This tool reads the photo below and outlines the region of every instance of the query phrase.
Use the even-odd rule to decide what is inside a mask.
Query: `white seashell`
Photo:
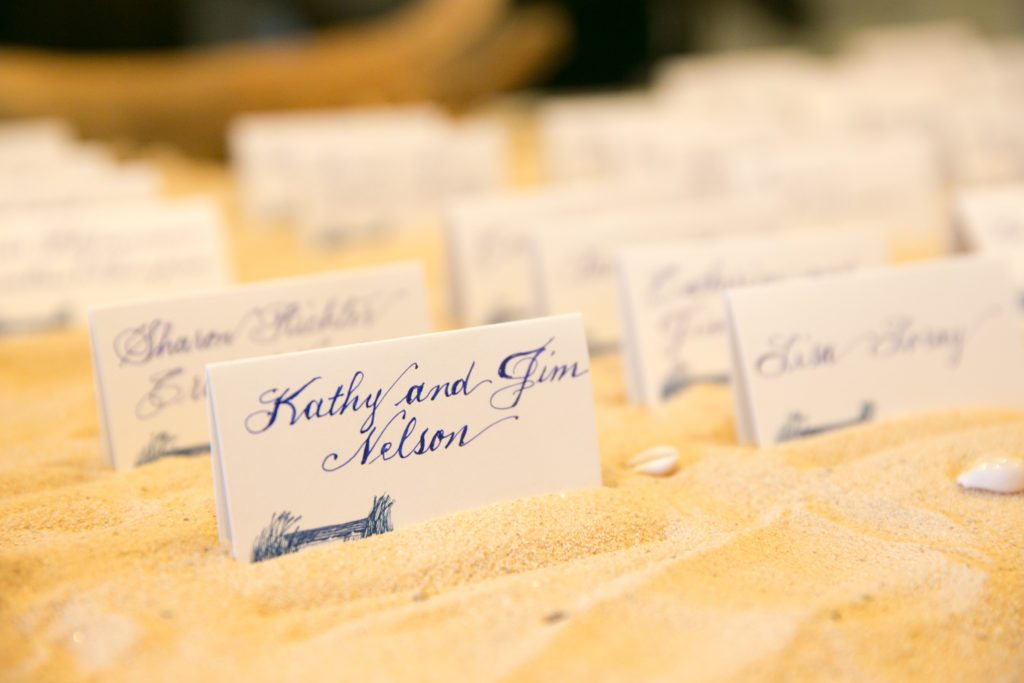
[[[1015,493],[1024,491],[1024,461],[1014,458],[999,458],[981,463],[959,475],[956,482],[961,486],[967,488],[985,490],[1000,493]]]
[[[679,452],[672,446],[663,445],[650,448],[639,453],[629,460],[627,465],[635,472],[652,476],[665,476],[671,474],[677,469],[679,458]]]

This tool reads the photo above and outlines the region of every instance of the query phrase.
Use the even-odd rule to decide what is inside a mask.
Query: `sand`
[[[86,333],[70,330],[0,341],[0,681],[266,680],[703,681],[729,680],[1024,681],[1024,496],[962,491],[955,475],[978,460],[1024,449],[1024,413],[975,410],[921,416],[846,430],[763,451],[736,446],[727,389],[697,386],[657,413],[626,406],[619,359],[593,360],[604,487],[500,503],[358,542],[327,545],[253,566],[236,563],[218,546],[209,458],[172,458],[120,475],[102,465]],[[417,256],[425,258],[436,309],[441,312],[441,242],[433,233],[328,254],[301,247],[286,232],[269,230],[234,242],[240,275],[246,280]],[[678,447],[682,461],[675,475],[656,479],[630,472],[624,464],[636,452],[664,442]],[[167,160],[177,191],[197,186],[218,191],[231,211],[224,171]]]

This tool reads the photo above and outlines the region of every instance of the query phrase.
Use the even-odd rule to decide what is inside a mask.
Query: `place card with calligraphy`
[[[209,436],[205,405],[205,363],[425,333],[430,327],[421,266],[411,263],[252,284],[202,294],[149,300],[92,309],[89,314],[94,367],[105,450],[112,465],[121,471],[167,456],[199,455],[209,452]]]
[[[687,241],[739,234],[775,231],[780,228],[780,215],[771,209],[774,205],[769,198],[750,196],[742,202],[716,200],[655,203],[545,221],[535,223],[530,235],[537,286],[536,310],[543,314],[582,313],[591,353],[601,353],[617,349],[621,336],[620,311],[616,296],[615,253],[630,246],[678,240]]]
[[[84,322],[88,306],[135,299],[204,290],[225,285],[231,280],[218,208],[211,200],[197,199],[50,206],[46,208],[0,210],[0,335],[60,327]]]
[[[954,210],[954,227],[957,246],[970,251],[979,252],[999,257],[1009,264],[1018,293],[1024,294],[1024,184],[1003,184],[973,188],[960,192],[956,198]]]
[[[728,314],[736,427],[741,441],[764,446],[882,418],[896,417],[914,412],[971,406],[1024,407],[1024,352],[1017,325],[1010,276],[1004,264],[993,258],[972,257],[877,269],[728,290],[725,296]]]
[[[651,406],[659,404],[690,385],[705,382],[728,382],[730,360],[722,293],[728,288],[769,282],[792,277],[846,271],[866,265],[881,265],[886,257],[886,238],[881,231],[831,229],[780,233],[769,236],[739,237],[719,240],[681,241],[632,247],[619,252],[617,259],[623,326],[623,342],[630,399],[635,403]]]
[[[624,182],[574,184],[508,192],[468,195],[449,202],[445,224],[452,310],[463,324],[471,326],[522,319],[536,315],[537,287],[532,266],[530,233],[538,223],[560,223],[572,216],[589,215],[613,209],[671,201],[678,198],[679,191],[653,183],[643,185]]]
[[[587,348],[579,315],[529,320],[391,340],[207,365],[209,411],[219,534],[236,559],[247,562],[259,561],[325,542],[362,539],[447,513],[514,498],[598,486],[601,480]]]

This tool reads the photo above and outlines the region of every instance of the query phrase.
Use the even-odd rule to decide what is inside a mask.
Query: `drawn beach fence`
[[[299,529],[300,517],[288,511],[274,513],[269,524],[260,533],[253,545],[252,561],[257,562],[297,551],[307,547],[327,542],[355,540],[392,531],[391,511],[395,501],[388,495],[375,496],[370,512],[366,517],[338,524],[308,529]]]
[[[179,456],[188,457],[207,454],[211,451],[209,443],[202,443],[181,447],[176,447],[176,437],[165,430],[152,435],[149,442],[144,445],[137,456],[135,464],[139,466],[153,462],[164,457],[173,456]]]

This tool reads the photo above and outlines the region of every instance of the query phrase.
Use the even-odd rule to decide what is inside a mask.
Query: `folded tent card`
[[[912,412],[970,406],[1017,407],[1024,405],[1024,349],[1020,339],[1009,273],[1002,262],[988,257],[971,257],[733,289],[726,293],[736,425],[741,441],[765,446],[879,418],[897,417]]]
[[[96,143],[82,143],[75,139],[69,124],[56,119],[30,119],[0,124],[0,211],[57,205],[84,204],[100,201],[124,201],[154,199],[159,191],[161,182],[156,169],[142,162],[120,163],[110,150]]]
[[[1003,184],[994,186],[973,188],[959,193],[954,204],[954,239],[958,247],[974,252],[978,252],[1000,258],[1007,263],[1013,275],[1014,284],[1020,296],[1024,296],[1024,184]]]
[[[302,235],[320,243],[334,243],[436,223],[440,220],[440,202],[452,194],[493,190],[505,186],[507,168],[507,132],[504,122],[495,116],[453,120],[434,107],[417,105],[380,109],[251,114],[234,121],[229,134],[232,161],[246,212],[260,219],[295,221]]]
[[[212,362],[424,333],[430,328],[422,268],[411,263],[245,285],[211,292],[94,308],[89,312],[93,359],[105,452],[115,469],[128,469],[168,455],[198,455],[209,451],[204,365]]]
[[[467,120],[403,137],[392,133],[361,136],[335,148],[320,145],[317,152],[320,158],[308,180],[299,185],[296,221],[301,234],[308,240],[323,244],[338,244],[360,238],[399,234],[425,228],[437,229],[443,221],[443,203],[450,197],[498,190],[507,183],[506,132],[503,123],[493,119]],[[445,158],[445,164],[439,169],[438,158]]]
[[[456,198],[448,203],[445,224],[450,283],[449,287],[453,312],[464,325],[473,326],[528,318],[536,314],[537,286],[531,261],[530,233],[539,222],[558,223],[573,216],[596,214],[607,210],[677,201],[678,192],[665,184],[610,182],[573,184],[510,192],[479,194]]]
[[[586,344],[579,316],[569,315],[207,365],[209,412],[219,535],[237,560],[259,561],[332,540],[347,541],[382,533],[447,513],[508,499],[600,485],[600,474],[593,401]]]
[[[886,259],[886,239],[880,231],[823,229],[811,231],[790,231],[761,236],[668,242],[627,248],[616,254],[620,304],[622,309],[624,351],[628,393],[632,402],[654,407],[693,383],[729,381],[727,321],[721,294],[727,289],[802,276],[810,276],[851,270],[867,265],[881,265]]]
[[[175,292],[197,291],[225,285],[231,278],[226,258],[220,214],[214,202],[203,199],[172,200],[85,204],[20,210],[0,210],[0,334],[63,326],[84,321],[87,306]]]
[[[74,145],[73,130],[68,122],[55,118],[35,118],[33,119],[18,119],[0,122],[0,159],[19,158],[60,157],[66,150]]]
[[[687,243],[735,234],[773,232],[781,227],[782,223],[773,203],[762,198],[751,197],[744,203],[671,201],[537,222],[529,233],[537,298],[534,309],[540,314],[582,313],[591,352],[598,353],[613,350],[619,345],[621,331],[616,294],[614,258],[617,251],[632,245],[677,241]]]

